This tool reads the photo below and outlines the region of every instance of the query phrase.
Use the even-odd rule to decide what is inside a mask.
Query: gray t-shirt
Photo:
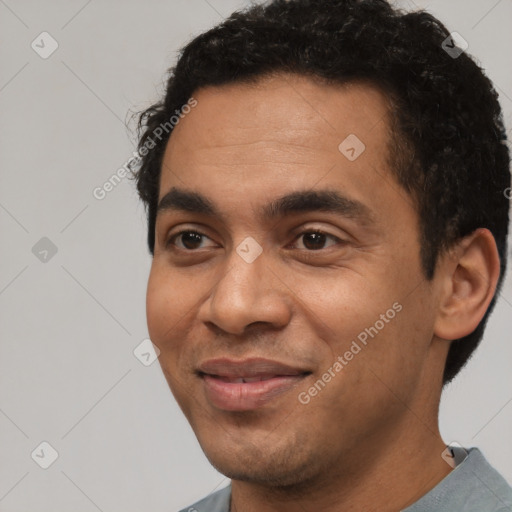
[[[471,448],[467,452],[459,448],[454,448],[456,467],[435,487],[412,505],[401,512],[512,512],[512,489],[499,473],[491,466],[477,448]],[[231,485],[215,493],[179,512],[229,512],[231,491]],[[467,454],[465,458],[460,456]]]

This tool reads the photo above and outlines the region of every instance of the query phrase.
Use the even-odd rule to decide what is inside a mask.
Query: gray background
[[[0,512],[176,511],[229,482],[209,465],[168,389],[157,362],[145,367],[132,352],[147,336],[145,313],[145,290],[150,261],[145,242],[145,216],[132,182],[125,179],[100,202],[91,194],[132,156],[134,138],[124,126],[129,112],[146,108],[162,91],[164,72],[174,62],[179,46],[249,2],[241,0],[64,1],[0,0],[0,152],[1,172],[0,205],[1,252],[0,281]],[[478,445],[496,468],[512,483],[512,381],[511,374],[512,285],[508,279],[487,331],[483,345],[462,375],[447,389],[441,407],[441,430],[446,442],[456,441],[465,446]],[[510,130],[512,105],[512,74],[510,64],[512,0],[440,1],[399,2],[405,7],[426,7],[469,42],[468,52],[476,56],[497,86]],[[30,46],[42,31],[48,31],[60,46],[51,56],[44,60]],[[30,455],[45,440],[60,454],[56,461],[44,471]],[[47,240],[32,248],[45,236],[58,248],[55,255],[43,253]],[[40,460],[49,456],[48,450],[40,452]]]

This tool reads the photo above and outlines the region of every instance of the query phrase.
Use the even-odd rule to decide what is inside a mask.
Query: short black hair
[[[149,250],[154,251],[156,213],[163,154],[173,127],[168,121],[200,88],[235,83],[250,83],[277,73],[292,73],[335,84],[366,82],[386,92],[393,106],[390,110],[390,168],[397,181],[415,202],[420,221],[421,259],[426,279],[432,280],[440,253],[478,228],[488,228],[495,238],[500,258],[501,270],[497,290],[483,319],[472,333],[451,343],[442,383],[447,384],[463,367],[478,345],[502,285],[506,267],[509,201],[506,191],[510,186],[509,153],[498,95],[484,72],[466,52],[457,51],[450,33],[440,21],[425,11],[406,12],[391,6],[386,0],[273,0],[234,13],[220,24],[196,37],[181,49],[178,61],[169,71],[165,97],[139,115],[139,153],[143,155],[135,175],[138,192],[147,209]],[[154,131],[165,125],[165,135],[154,142]],[[156,146],[147,151],[149,141]]]

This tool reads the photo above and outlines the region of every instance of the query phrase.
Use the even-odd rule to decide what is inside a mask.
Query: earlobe
[[[492,234],[488,229],[480,228],[457,243],[440,267],[442,286],[438,313],[433,334],[442,339],[453,340],[461,338],[474,331],[485,314],[495,293],[500,271],[500,262],[495,240]]]

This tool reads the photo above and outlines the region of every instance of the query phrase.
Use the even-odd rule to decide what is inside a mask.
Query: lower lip
[[[228,411],[246,411],[261,408],[274,399],[296,386],[306,375],[282,376],[275,377],[264,381],[241,383],[234,383],[226,382],[218,378],[207,375],[201,377],[205,385],[205,390],[207,398],[214,406],[220,409]]]

